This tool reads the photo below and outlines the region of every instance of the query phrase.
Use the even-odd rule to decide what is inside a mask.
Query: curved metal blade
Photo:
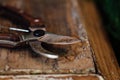
[[[45,36],[37,40],[43,42],[50,44],[52,44],[65,45],[72,44],[80,42],[80,40],[76,38],[72,37],[59,35],[50,33],[47,33],[44,35]]]
[[[41,42],[39,41],[35,41],[33,42],[29,42],[30,45],[33,51],[45,57],[53,59],[57,59],[59,56],[54,54],[54,53],[48,51],[43,48],[42,49]]]

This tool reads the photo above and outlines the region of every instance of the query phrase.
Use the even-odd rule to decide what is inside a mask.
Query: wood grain
[[[12,49],[0,48],[0,74],[30,74],[49,73],[92,73],[96,73],[95,68],[92,53],[88,40],[86,32],[84,28],[81,24],[79,15],[76,9],[75,4],[73,4],[74,0],[49,0],[51,1],[45,0],[4,0],[4,2],[3,3],[7,5],[15,6],[18,8],[24,9],[26,11],[30,14],[36,17],[41,17],[47,27],[47,31],[58,34],[71,36],[79,38],[81,41],[81,42],[77,44],[71,45],[66,56],[58,59],[54,60],[49,59],[42,56],[39,56],[33,52],[29,46],[23,47],[21,47],[17,49]],[[5,26],[8,23],[1,20],[1,25],[3,21]]]
[[[92,74],[86,75],[79,75],[75,74],[77,75],[71,74],[66,75],[64,74],[65,75],[58,74],[60,75],[53,74],[55,75],[24,75],[10,76],[0,76],[0,80],[37,80],[35,79],[40,80],[102,80],[104,79],[100,76]]]
[[[91,45],[93,49],[96,59],[95,59],[97,63],[97,66],[100,71],[100,73],[104,76],[106,80],[120,80],[119,67],[117,63],[117,61],[114,55],[114,53],[109,41],[106,35],[106,33],[101,22],[100,18],[95,5],[92,0],[81,0],[79,1],[80,9],[79,7],[80,12],[83,16],[82,15],[82,19],[85,24],[85,26],[87,30]]]

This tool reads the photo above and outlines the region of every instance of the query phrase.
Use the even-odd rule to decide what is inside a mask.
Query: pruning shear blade
[[[80,42],[80,40],[76,38],[68,36],[59,35],[50,33],[47,33],[44,35],[45,36],[37,40],[43,42],[50,44],[59,45],[65,45],[74,44]]]

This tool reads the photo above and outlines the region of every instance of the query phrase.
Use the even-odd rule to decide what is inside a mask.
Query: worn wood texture
[[[97,64],[98,69],[99,69],[101,74],[105,77],[106,80],[120,80],[120,76],[119,69],[120,69],[117,62],[116,58],[115,58],[113,50],[107,37],[104,28],[103,30],[103,26],[100,19],[99,14],[97,11],[95,4],[94,5],[93,0],[78,0],[79,2],[79,4],[80,8],[79,8],[81,15],[83,15],[81,19],[85,24],[86,29],[88,33],[89,39],[94,52]]]
[[[2,76],[1,75],[0,80],[103,80],[103,78],[102,77],[97,75],[91,74],[87,75],[89,74],[85,75],[76,75],[78,74],[74,75],[75,74],[64,75],[58,74],[60,75],[24,75],[10,76]]]
[[[35,53],[30,50],[29,46],[25,47],[22,47],[18,49],[6,49],[1,47],[0,50],[0,74],[28,74],[47,73],[96,73],[95,68],[92,53],[88,40],[86,32],[80,21],[80,17],[76,8],[77,6],[75,1],[73,0],[30,0],[1,0],[3,3],[8,5],[15,6],[18,8],[24,9],[27,12],[32,15],[37,17],[41,17],[47,26],[47,30],[50,32],[58,34],[67,35],[79,38],[81,41],[80,43],[72,45],[70,49],[69,50],[68,55],[65,56],[55,60],[53,60],[40,56],[36,56]],[[2,20],[1,19],[1,24],[3,21],[5,26],[7,22],[5,22]]]

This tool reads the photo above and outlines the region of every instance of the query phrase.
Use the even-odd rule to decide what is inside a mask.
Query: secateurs
[[[28,44],[30,45],[32,50],[37,53],[45,57],[49,58],[54,59],[58,58],[60,54],[54,54],[54,53],[50,51],[45,49],[41,44],[43,43],[55,45],[60,45],[62,46],[72,44],[79,42],[80,42],[80,40],[76,38],[68,36],[64,36],[51,33],[50,33],[46,31],[46,27],[43,23],[40,18],[34,18],[31,16],[27,14],[21,10],[16,9],[16,8],[5,6],[0,5],[0,17],[10,21],[17,26],[13,27],[15,26],[11,26],[6,28],[6,26],[0,25],[0,46],[2,46],[10,48],[12,47],[13,48],[18,46],[22,46],[24,43],[24,45]],[[8,30],[10,32],[4,32],[2,29]]]

